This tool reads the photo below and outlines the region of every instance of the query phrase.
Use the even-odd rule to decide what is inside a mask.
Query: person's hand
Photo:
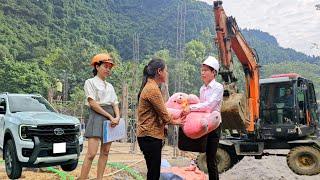
[[[114,127],[118,125],[119,123],[120,118],[116,117],[118,118],[113,118],[113,117],[110,119],[111,123],[111,127]]]
[[[182,116],[177,119],[173,119],[173,121],[171,123],[175,125],[183,125],[185,123],[186,117],[187,116]]]
[[[183,125],[186,121],[186,116],[188,115],[184,115],[180,117],[181,121],[181,125]],[[190,112],[189,111],[189,113],[190,113]]]
[[[120,117],[116,117],[115,120],[115,125],[118,125],[120,120]]]
[[[188,115],[190,112],[190,107],[188,106],[185,108],[184,109],[181,114],[181,117]]]

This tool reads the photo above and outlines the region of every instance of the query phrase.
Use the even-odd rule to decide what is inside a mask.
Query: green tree
[[[185,55],[187,61],[192,64],[195,65],[199,66],[205,58],[206,56],[206,51],[207,51],[205,46],[202,41],[196,40],[192,40],[186,44],[186,48]]]
[[[22,93],[38,93],[43,95],[46,94],[49,85],[48,82],[48,75],[43,71],[39,68],[38,64],[34,63],[19,62],[15,62],[12,60],[8,60],[6,59],[0,63],[0,78],[1,76],[0,83],[1,84],[0,89],[1,92]]]

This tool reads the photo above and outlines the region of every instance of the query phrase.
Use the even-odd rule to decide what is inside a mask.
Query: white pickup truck
[[[28,94],[20,94],[0,93],[0,148],[3,152],[3,158],[5,161],[6,173],[10,179],[18,179],[21,175],[22,167],[45,167],[49,166],[60,165],[63,170],[68,171],[74,170],[77,166],[79,157],[83,147],[83,138],[81,135],[80,126],[80,122],[77,118],[57,113],[51,105],[40,95]]]

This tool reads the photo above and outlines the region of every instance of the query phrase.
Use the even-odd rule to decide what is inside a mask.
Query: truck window
[[[55,112],[55,111],[51,105],[42,97],[38,96],[9,96],[9,100],[10,110],[12,113],[21,112]]]
[[[279,83],[262,84],[260,91],[261,96],[261,119],[263,119],[265,123],[272,124],[293,123],[293,115],[294,103],[295,99],[293,93],[292,86],[293,86],[291,82],[283,82]]]
[[[313,104],[314,103],[316,103],[316,98],[313,84],[312,83],[308,83],[308,88],[309,102]]]
[[[309,82],[307,85],[308,85],[308,100],[309,106],[308,106],[311,117],[311,121],[317,123],[318,119],[317,108],[318,110],[316,99],[314,88],[313,84]]]
[[[306,116],[307,110],[307,86],[306,86],[304,81],[303,80],[299,80],[298,82],[297,93],[298,104],[299,116],[299,124],[307,124],[307,118],[306,120],[307,114]]]

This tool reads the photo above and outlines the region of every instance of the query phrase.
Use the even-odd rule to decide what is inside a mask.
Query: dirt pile
[[[222,128],[225,129],[229,129],[244,130],[249,124],[249,117],[247,113],[248,109],[245,94],[235,93],[233,94],[232,94],[228,97],[224,97],[221,109],[222,124]]]

